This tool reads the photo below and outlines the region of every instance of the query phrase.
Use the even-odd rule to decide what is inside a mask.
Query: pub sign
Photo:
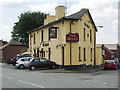
[[[79,40],[79,34],[77,33],[70,33],[66,35],[66,42],[78,42]]]

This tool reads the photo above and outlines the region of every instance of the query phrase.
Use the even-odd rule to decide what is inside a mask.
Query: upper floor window
[[[43,43],[44,39],[44,33],[42,29],[41,34],[41,40]]]
[[[83,38],[85,42],[86,39],[86,32],[84,27],[83,34]]]
[[[92,58],[93,56],[92,57],[93,52],[92,54],[92,47],[90,50],[91,56],[91,60],[92,62]]]
[[[50,27],[49,30],[49,39],[52,38],[57,38],[57,28],[59,27]]]
[[[92,42],[92,30],[90,30],[90,42]]]
[[[34,32],[34,44],[36,44],[36,34]]]
[[[85,23],[84,22],[84,26],[88,28],[90,28],[89,24]]]
[[[32,39],[32,35],[30,33],[29,39],[29,43],[31,46]]]

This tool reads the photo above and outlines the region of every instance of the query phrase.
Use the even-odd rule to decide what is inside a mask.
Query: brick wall
[[[117,46],[117,58],[120,58],[120,46]]]
[[[3,59],[4,61],[2,62],[6,62],[10,63],[12,58],[14,57],[19,53],[24,50],[27,50],[27,47],[25,46],[10,46],[6,47],[3,51]]]
[[[102,50],[104,50],[104,55],[105,53],[104,58],[106,60],[113,60],[115,56],[115,53],[110,50],[106,47],[105,48],[103,44],[102,46]]]

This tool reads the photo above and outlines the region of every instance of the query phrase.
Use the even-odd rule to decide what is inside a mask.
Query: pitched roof
[[[113,54],[115,53],[108,48],[106,47],[103,48],[105,49],[112,54]]]
[[[106,47],[111,50],[117,50],[117,44],[104,44],[104,47]],[[102,46],[102,44],[97,44],[97,46]]]
[[[9,43],[4,45],[0,47],[0,50],[4,49],[9,46],[26,46],[26,45],[20,42],[15,40],[11,40]]]
[[[39,26],[41,27],[36,28],[31,31],[27,32],[30,33],[34,31],[37,31],[38,30],[46,27],[57,22],[65,20],[79,20],[87,11],[92,21],[92,23],[94,26],[97,32],[97,30],[95,24],[89,12],[89,9],[81,9],[80,11],[71,15],[63,17],[59,19],[49,23],[45,25]]]
[[[73,14],[66,17],[64,18],[69,19],[74,19],[79,20],[85,13],[89,11],[88,9],[80,9],[82,10],[78,12]]]
[[[2,46],[1,45],[0,50],[2,50],[10,45],[8,44],[6,44]]]
[[[20,42],[15,40],[11,40],[9,43],[9,45],[24,45],[24,44]]]

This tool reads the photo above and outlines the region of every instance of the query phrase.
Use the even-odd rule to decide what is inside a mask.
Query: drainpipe
[[[70,67],[72,64],[72,43],[70,41]],[[70,33],[72,33],[72,29],[71,24],[72,26],[73,21],[71,21],[70,24]]]
[[[96,67],[96,31],[94,31],[94,70]]]

